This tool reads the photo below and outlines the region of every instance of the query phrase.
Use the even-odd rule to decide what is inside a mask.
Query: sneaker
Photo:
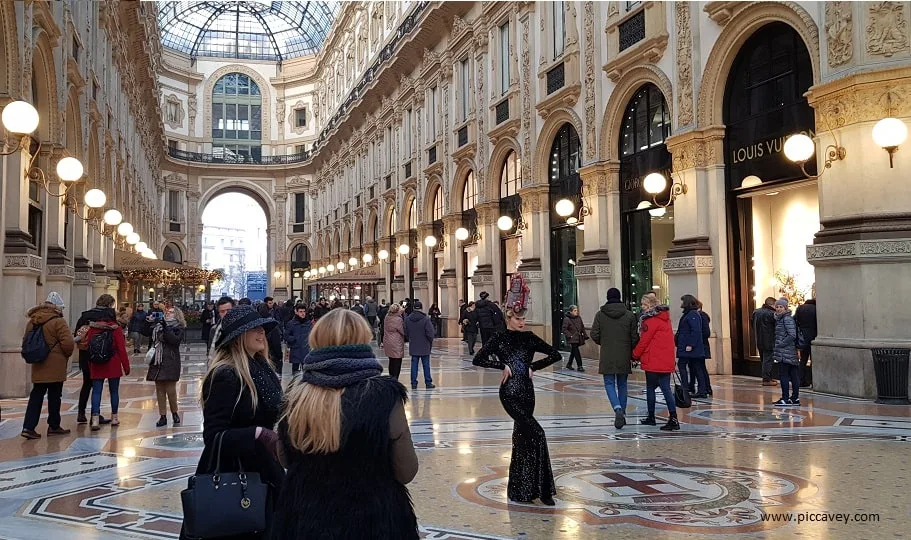
[[[799,407],[801,405],[799,399],[793,399],[795,400],[790,400],[790,405]]]
[[[654,415],[650,415],[645,418],[640,420],[640,424],[643,425],[647,425],[652,426],[657,425]]]
[[[24,438],[29,440],[33,440],[40,439],[41,435],[34,430],[23,429],[20,435]]]
[[[791,405],[791,404],[790,400],[783,399],[779,399],[779,400],[773,403],[772,405],[776,407],[787,407]]]
[[[48,428],[47,434],[50,436],[51,435],[65,435],[69,434],[72,430],[62,428],[62,427],[57,426],[59,427],[53,428]]]
[[[425,385],[426,387],[426,389],[433,389],[437,387],[432,383],[430,383]]]
[[[626,425],[626,420],[624,411],[619,408],[615,410],[615,419],[614,421],[615,429],[620,429]]]
[[[78,415],[77,418],[77,424],[79,425],[88,424],[88,420],[86,416],[82,415]]]
[[[680,426],[677,416],[671,416],[666,424],[658,428],[663,431],[673,431],[680,430]]]
[[[412,384],[411,386],[412,390],[416,390],[418,388],[417,384]]]

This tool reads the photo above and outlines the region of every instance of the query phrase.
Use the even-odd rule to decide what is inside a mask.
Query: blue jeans
[[[625,412],[627,407],[627,400],[628,394],[627,390],[628,374],[603,374],[603,381],[607,395],[613,409],[615,410],[619,409]]]
[[[91,412],[92,415],[99,415],[101,406],[101,396],[103,389],[104,379],[92,379]],[[108,379],[109,390],[111,399],[111,414],[117,414],[119,406],[119,387],[120,377]]]
[[[648,414],[653,417],[656,403],[655,392],[656,388],[660,387],[666,403],[669,412],[672,416],[676,414],[676,405],[674,395],[670,388],[671,373],[666,373],[646,372],[647,396],[647,402]]]
[[[799,393],[800,381],[799,366],[781,362],[779,365],[779,373],[782,392],[782,400],[790,400],[794,401],[799,399]],[[788,387],[790,382],[790,398],[788,394],[789,388]]]
[[[432,380],[430,370],[430,355],[425,355],[421,356],[411,356],[411,382],[412,386],[417,386],[418,362],[420,361],[423,367],[425,385],[429,385],[432,384]]]

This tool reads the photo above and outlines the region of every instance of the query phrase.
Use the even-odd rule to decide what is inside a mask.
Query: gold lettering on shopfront
[[[734,164],[750,161],[772,155],[782,152],[784,145],[784,141],[791,135],[787,135],[741,147],[731,151],[731,161]],[[811,130],[808,130],[799,132],[808,136],[812,139],[815,138],[815,131]]]

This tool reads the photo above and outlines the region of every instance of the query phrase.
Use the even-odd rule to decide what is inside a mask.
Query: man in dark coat
[[[626,424],[625,414],[627,405],[628,393],[627,389],[628,377],[631,372],[632,352],[639,340],[637,316],[628,309],[622,301],[620,290],[611,287],[607,294],[607,301],[598,311],[592,324],[590,335],[594,342],[600,346],[599,372],[602,376],[607,395],[615,414],[615,428],[620,429]]]
[[[497,305],[488,300],[489,294],[486,292],[480,292],[479,299],[475,304],[475,308],[478,313],[478,323],[482,339],[482,344],[487,344],[492,337],[498,332],[502,331],[505,327],[505,319],[503,313]]]
[[[818,331],[817,326],[816,300],[811,298],[797,308],[793,317],[799,331],[798,348],[800,359],[800,387],[807,387],[812,386],[812,370],[809,364],[811,360],[811,348],[812,342],[816,339]]]
[[[405,317],[405,333],[408,338],[410,355],[412,360],[411,371],[411,380],[412,390],[417,388],[418,361],[423,365],[425,385],[427,389],[435,388],[430,371],[430,356],[435,335],[435,328],[429,317],[424,313],[422,303],[417,300],[411,303],[413,310],[411,314]]]
[[[133,349],[134,354],[139,354],[141,351],[141,347],[145,333],[145,328],[147,324],[146,320],[147,314],[142,303],[137,303],[134,311],[129,322],[128,331],[133,341]]]
[[[380,304],[377,309],[378,329],[378,334],[377,343],[381,346],[383,342],[384,330],[384,321],[389,311],[389,307],[386,303],[385,299],[382,299]]]
[[[772,297],[768,297],[762,306],[754,311],[751,317],[751,325],[756,341],[757,348],[760,354],[763,382],[763,386],[777,386],[776,382],[773,379],[773,369],[774,365],[773,354],[775,342],[775,312],[774,305],[776,300]]]
[[[330,311],[330,307],[328,301],[325,297],[321,297],[315,309],[313,315],[314,321],[318,321],[319,319]]]

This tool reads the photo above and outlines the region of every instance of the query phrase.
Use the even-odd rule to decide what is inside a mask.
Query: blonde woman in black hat
[[[302,366],[299,380],[289,389],[284,413],[278,428],[288,473],[276,507],[270,538],[277,540],[310,539],[348,539],[361,538],[405,540],[419,538],[415,513],[406,486],[417,474],[418,462],[404,410],[407,390],[397,381],[382,374],[382,368],[370,345],[373,335],[365,317],[348,310],[332,310],[315,324],[309,336],[311,350]]]
[[[223,432],[220,462],[222,472],[236,472],[238,459],[247,473],[258,472],[263,482],[270,484],[270,496],[277,495],[284,478],[284,471],[277,458],[278,439],[273,430],[280,414],[283,395],[280,382],[270,363],[266,334],[278,325],[274,319],[261,317],[252,306],[238,305],[222,318],[220,336],[214,346],[216,350],[213,361],[202,382],[203,434],[205,446],[197,468],[197,474],[213,473],[208,468],[210,458],[217,449],[215,444],[216,436]],[[262,534],[241,538],[261,538]]]

